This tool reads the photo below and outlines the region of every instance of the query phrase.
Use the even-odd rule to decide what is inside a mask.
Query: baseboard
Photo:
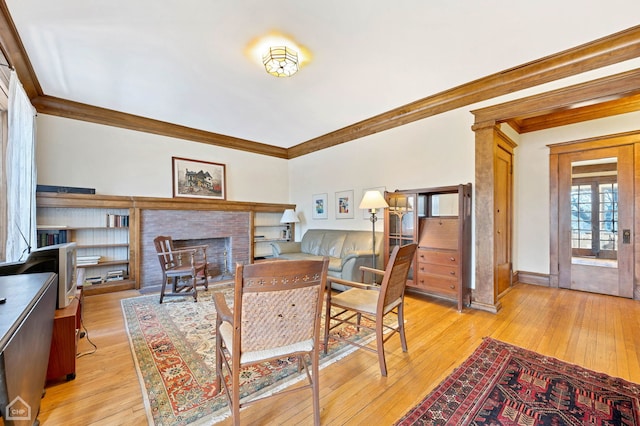
[[[519,271],[514,274],[514,283],[517,282],[528,284],[537,285],[546,287],[550,287],[550,279],[549,274],[545,274],[532,272],[523,271]]]
[[[501,307],[501,302],[497,302],[494,306],[494,304],[488,304],[472,300],[470,306],[470,308],[474,309],[481,310],[496,314],[500,309]]]

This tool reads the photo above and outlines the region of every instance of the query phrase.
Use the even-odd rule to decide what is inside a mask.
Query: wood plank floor
[[[388,377],[380,377],[376,355],[360,350],[321,371],[321,422],[328,425],[358,424],[381,425],[393,423],[418,402],[459,364],[471,354],[486,335],[500,340],[640,384],[640,302],[614,297],[528,285],[517,284],[501,300],[503,307],[498,314],[468,309],[459,314],[451,303],[409,294],[406,301],[407,336],[409,351],[403,354],[397,336],[387,342]],[[76,380],[48,384],[39,419],[45,425],[145,425],[147,419],[121,312],[120,299],[139,295],[135,290],[85,297],[84,322],[90,338],[98,347],[96,353],[78,358]],[[312,424],[312,402],[301,393],[298,399],[290,397],[273,398],[249,407],[241,412],[242,424]],[[81,353],[92,348],[83,338],[79,349]],[[230,425],[229,418],[219,424]]]

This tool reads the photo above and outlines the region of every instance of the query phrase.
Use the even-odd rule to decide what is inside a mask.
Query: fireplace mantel
[[[146,197],[132,196],[123,196],[91,194],[58,193],[38,192],[37,197],[37,207],[75,207],[98,208],[110,207],[117,208],[157,209],[166,210],[207,210],[230,211],[272,212],[296,208],[295,204],[267,203],[221,200],[213,200],[183,197],[179,198]]]

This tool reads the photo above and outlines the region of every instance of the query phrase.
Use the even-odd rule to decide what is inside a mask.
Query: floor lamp
[[[378,208],[387,208],[389,206],[380,192],[376,190],[366,191],[366,192],[359,206],[360,209],[368,209],[370,213],[370,220],[372,224],[372,267],[377,270],[376,259],[376,254],[375,249],[376,245],[375,240],[375,223],[377,220],[376,212]]]

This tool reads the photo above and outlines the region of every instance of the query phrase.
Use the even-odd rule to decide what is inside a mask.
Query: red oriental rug
[[[398,422],[397,425],[521,425],[525,426],[544,425],[596,425],[601,426],[624,425],[640,425],[640,385],[593,371],[486,337],[482,343],[469,358]]]
[[[213,302],[214,291],[223,291],[230,307],[233,303],[233,288],[214,288],[210,285],[209,291],[198,291],[198,301],[194,303],[192,297],[165,299],[164,304],[159,304],[159,296],[155,294],[122,300],[122,307],[133,356],[140,382],[149,424],[154,425],[210,425],[230,415],[225,394],[219,393],[214,384],[215,370],[215,329],[216,313]],[[304,373],[299,373],[296,359],[291,358],[249,366],[241,372],[241,398],[251,398],[281,389],[305,378]],[[320,369],[355,351],[354,346],[330,338],[327,355],[321,348]],[[344,336],[363,343],[373,340],[374,336],[367,330],[356,331],[354,327],[345,327],[339,332]]]

